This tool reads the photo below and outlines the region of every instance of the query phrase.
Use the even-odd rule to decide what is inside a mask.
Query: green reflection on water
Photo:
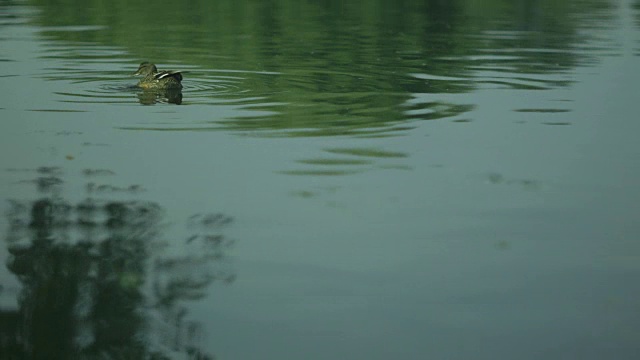
[[[145,2],[57,1],[33,0],[42,10],[36,21],[43,27],[42,36],[71,44],[96,43],[123,49],[133,64],[143,59],[199,68],[186,75],[184,105],[202,103],[202,98],[235,100],[248,99],[242,106],[256,113],[221,118],[206,114],[211,118],[152,127],[156,130],[211,130],[220,128],[270,136],[323,136],[346,135],[370,137],[399,135],[414,127],[406,123],[419,120],[466,119],[475,106],[452,98],[415,101],[414,94],[463,94],[487,84],[501,88],[528,90],[568,86],[569,80],[539,77],[535,74],[562,73],[589,59],[579,48],[588,38],[580,30],[587,19],[607,20],[614,5],[607,0],[508,2],[500,0],[472,1],[404,1],[302,2],[291,0],[269,1],[195,1],[186,6],[175,6],[174,2],[155,1],[152,8]],[[58,50],[56,57],[80,61],[122,59],[122,52],[110,55]],[[222,83],[223,76],[203,69],[234,72],[233,83]]]
[[[360,171],[348,170],[289,170],[287,171],[281,171],[278,173],[289,175],[297,175],[318,176],[331,176],[350,175],[358,173]]]
[[[298,164],[320,166],[319,168],[295,170],[278,171],[279,173],[291,175],[330,176],[337,176],[357,174],[370,169],[374,163],[374,159],[380,161],[386,159],[400,159],[409,156],[404,153],[388,151],[376,148],[355,148],[334,148],[324,149],[325,152],[350,157],[332,158],[314,158],[297,160]],[[383,164],[375,164],[378,169],[404,170],[412,170],[410,166],[403,164]]]
[[[407,154],[398,152],[385,151],[383,150],[372,148],[334,148],[324,150],[331,153],[358,156],[364,157],[387,158],[398,158],[407,157]]]
[[[299,160],[297,161],[304,164],[321,165],[366,165],[372,163],[364,160],[352,159],[342,159],[322,158],[319,159],[313,159]]]

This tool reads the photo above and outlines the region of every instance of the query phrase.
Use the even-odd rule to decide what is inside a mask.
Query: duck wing
[[[182,76],[181,71],[159,71],[158,73],[154,74],[154,79],[158,80],[169,77],[174,77],[176,80],[181,81],[183,77]]]

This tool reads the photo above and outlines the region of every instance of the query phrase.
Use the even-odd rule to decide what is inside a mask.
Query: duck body
[[[147,62],[142,62],[134,75],[141,75],[144,77],[138,82],[137,86],[144,89],[156,90],[177,89],[183,88],[181,82],[183,77],[180,71],[158,71],[154,64]]]

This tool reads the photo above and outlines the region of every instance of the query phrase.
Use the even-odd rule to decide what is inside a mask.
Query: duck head
[[[139,66],[138,70],[133,74],[136,75],[140,75],[147,76],[151,74],[157,73],[157,69],[155,65],[151,63],[147,62],[142,62]]]

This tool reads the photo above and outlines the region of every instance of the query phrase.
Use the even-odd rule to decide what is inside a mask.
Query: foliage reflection
[[[212,358],[202,350],[197,342],[202,328],[199,323],[188,319],[185,301],[199,299],[206,295],[210,284],[216,280],[232,283],[236,275],[225,269],[226,254],[232,242],[221,232],[233,219],[223,214],[197,214],[188,219],[190,233],[182,244],[161,241],[163,210],[159,204],[132,199],[116,200],[95,196],[106,193],[116,197],[117,187],[101,187],[90,182],[88,198],[75,203],[65,198],[62,189],[64,184],[62,170],[58,168],[39,168],[34,182],[38,188],[38,198],[32,202],[11,200],[11,209],[6,216],[10,225],[5,240],[10,254],[6,266],[19,280],[21,286],[16,311],[3,310],[0,331],[0,357],[8,359],[70,359],[74,358],[93,359],[170,359],[181,353],[192,360]],[[139,187],[133,186],[121,190],[128,192]]]

